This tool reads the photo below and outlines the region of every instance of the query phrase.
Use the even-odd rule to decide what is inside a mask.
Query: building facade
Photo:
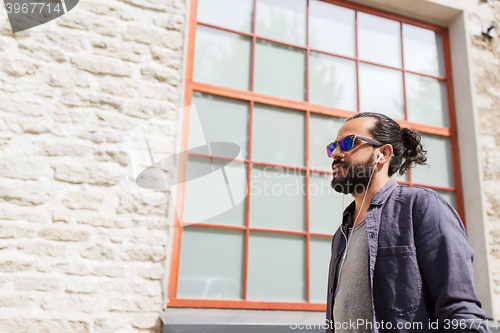
[[[0,219],[0,331],[10,332],[162,332],[223,324],[276,325],[323,323],[330,244],[346,202],[329,188],[330,168],[323,147],[334,139],[342,120],[360,111],[380,111],[421,132],[429,155],[429,168],[416,168],[409,176],[396,178],[400,183],[435,189],[456,208],[464,221],[473,250],[476,288],[489,318],[500,320],[500,198],[496,191],[500,183],[500,132],[498,128],[500,99],[500,38],[492,27],[500,22],[500,1],[416,0],[291,0],[201,0],[181,1],[145,0],[82,1],[74,9],[51,22],[13,34],[5,11],[1,10],[0,60]],[[203,182],[209,175],[223,177],[220,188]],[[230,145],[218,150],[214,142],[238,144],[235,152]],[[139,151],[133,142],[147,142]]]

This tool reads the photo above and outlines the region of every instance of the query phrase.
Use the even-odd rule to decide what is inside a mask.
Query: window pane
[[[342,204],[343,200],[343,194],[334,191],[331,186],[333,175],[329,174],[323,174],[311,172],[310,175],[310,182],[309,186],[310,190],[310,201],[309,205],[310,213],[309,226],[310,232],[316,233],[329,234],[333,235],[339,226],[342,220],[343,208]],[[350,196],[344,199],[346,205],[353,200]]]
[[[406,24],[403,24],[404,53],[405,67],[408,70],[436,76],[445,76],[444,61],[444,56],[442,38],[442,34],[430,30]]]
[[[457,208],[456,201],[456,197],[455,192],[439,190],[434,190],[437,192],[451,205],[456,209]]]
[[[363,60],[395,67],[402,67],[401,37],[400,26],[399,22],[361,12],[358,12],[358,16],[359,58]]]
[[[194,156],[189,156],[186,174],[183,220],[186,223],[193,223],[204,222],[225,225],[229,225],[244,226],[246,219],[246,208],[247,182],[246,172],[244,164],[239,162],[232,162],[214,159],[212,163],[209,158]]]
[[[311,48],[346,56],[355,57],[356,53],[355,47],[355,12],[354,10],[338,6],[321,1],[315,0],[311,0],[309,6],[309,43]]]
[[[422,139],[422,144],[425,150],[427,150],[427,164],[430,166],[418,166],[412,169],[412,180],[414,183],[431,185],[445,187],[454,187],[453,170],[453,162],[452,157],[451,142],[449,138],[445,137],[421,133]]]
[[[252,32],[253,4],[253,0],[198,0],[198,5],[197,20],[200,22],[206,23],[244,32]]]
[[[310,76],[309,78],[310,86],[309,97],[311,103],[329,106],[344,110],[353,111],[357,111],[357,94],[356,71],[356,62],[354,61],[314,52],[311,52],[309,59],[310,63],[309,72]]]
[[[434,126],[445,127],[449,127],[446,83],[443,81],[410,73],[406,73],[406,87],[408,115],[408,121],[426,124]]]
[[[248,268],[247,287],[247,299],[252,300],[261,300],[304,301],[306,292],[305,261],[306,245],[304,236],[288,235],[275,233],[255,232],[251,232],[249,238]]]
[[[405,119],[402,75],[401,71],[394,70],[366,64],[360,64],[359,82],[360,88],[360,111],[371,112],[377,112],[382,113],[392,118],[401,119]]]
[[[193,92],[192,104],[195,105],[206,142],[229,142],[237,144],[241,148],[242,157],[246,159],[248,155],[249,119],[249,102],[245,101],[222,97],[198,92]],[[215,155],[230,158],[236,158],[224,150],[218,154],[212,150],[212,155]],[[197,129],[192,121],[190,124],[190,142],[191,140],[191,135],[198,135],[193,132]]]
[[[177,296],[180,298],[217,299],[242,299],[243,281],[244,243],[245,231],[186,226],[183,230],[181,246]]]
[[[196,37],[194,71],[194,81],[243,90],[249,90],[250,84],[250,69],[251,49],[252,39],[248,37],[228,32],[199,25],[197,28]]]
[[[253,112],[252,137],[252,160],[257,161],[266,162],[275,164],[297,166],[305,166],[305,112],[260,104],[255,104]]]
[[[397,181],[409,181],[409,177],[407,173],[402,176],[400,175],[398,171],[393,175],[392,174],[391,178]]]
[[[283,230],[296,231],[305,231],[306,208],[305,207],[305,188],[306,176],[305,172],[297,170],[261,166],[253,165],[251,173],[250,208],[250,226],[254,228],[259,228]]]
[[[331,253],[331,247],[332,239],[324,237],[316,237],[312,236],[310,240],[310,255],[309,259],[310,275],[310,298],[311,302],[325,303],[327,295],[327,288],[329,264]]]
[[[305,101],[305,51],[300,49],[273,43],[262,40],[257,40],[255,58],[255,65],[254,92],[295,100]]]
[[[331,171],[331,165],[333,160],[327,156],[326,147],[327,145],[335,140],[339,129],[344,123],[346,119],[311,113],[309,121],[309,159],[310,167],[324,171]]]
[[[306,14],[307,4],[306,0],[257,0],[256,23],[256,34],[262,36],[281,41],[293,44],[306,45]]]
[[[326,147],[331,142],[335,141],[338,131],[345,121],[345,119],[328,116],[319,114],[311,113],[309,121],[309,159],[310,167],[324,171],[332,171],[331,166],[333,160],[327,156]]]

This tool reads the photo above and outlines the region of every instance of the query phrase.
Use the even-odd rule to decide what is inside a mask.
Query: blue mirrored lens
[[[350,136],[343,138],[341,142],[341,146],[344,151],[349,151],[353,146],[353,141],[354,141],[352,137]]]
[[[331,155],[335,149],[337,145],[334,141],[333,143],[331,143],[328,147],[327,151],[328,153],[328,157],[331,157]]]

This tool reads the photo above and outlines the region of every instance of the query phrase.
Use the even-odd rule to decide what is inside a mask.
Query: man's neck
[[[352,194],[355,200],[355,206],[354,215],[353,227],[357,225],[365,219],[365,214],[368,208],[373,197],[379,190],[383,188],[390,179],[388,175],[383,176],[378,173],[373,175],[372,180],[369,185],[369,187],[366,191],[366,198],[365,196],[363,205],[362,206],[363,199],[365,192],[358,194]]]

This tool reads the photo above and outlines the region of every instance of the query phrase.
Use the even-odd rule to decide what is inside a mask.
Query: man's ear
[[[379,161],[379,163],[383,164],[387,163],[390,159],[393,153],[393,147],[389,144],[387,144],[379,148],[380,154],[382,154],[382,156]]]

